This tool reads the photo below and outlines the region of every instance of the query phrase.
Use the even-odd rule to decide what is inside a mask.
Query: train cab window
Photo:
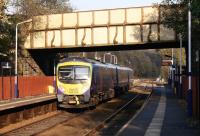
[[[75,80],[85,80],[89,79],[89,67],[76,67],[74,68],[75,74]]]
[[[89,79],[89,75],[90,71],[89,72],[89,67],[83,66],[63,66],[59,68],[58,74],[58,78],[61,82],[70,83],[78,83],[83,81]]]
[[[59,74],[58,72],[59,76],[58,75],[59,80],[73,80],[74,78],[74,72],[73,67],[60,67],[59,70]]]

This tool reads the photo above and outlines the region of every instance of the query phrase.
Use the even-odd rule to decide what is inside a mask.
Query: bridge
[[[105,10],[87,11],[59,14],[39,16],[33,17],[28,29],[29,33],[23,47],[28,50],[33,58],[29,58],[26,53],[18,63],[22,69],[28,70],[29,68],[33,69],[33,74],[26,74],[28,75],[40,74],[37,70],[37,64],[42,69],[45,76],[19,76],[17,84],[20,99],[14,99],[14,77],[0,77],[0,109],[1,113],[0,118],[0,135],[7,134],[35,135],[46,131],[48,136],[53,131],[51,129],[62,130],[58,132],[70,133],[68,126],[71,130],[72,126],[78,126],[78,128],[73,127],[73,131],[75,130],[79,133],[83,133],[84,128],[88,133],[94,124],[105,124],[105,119],[112,121],[113,118],[116,125],[111,121],[112,126],[118,126],[122,128],[112,129],[117,131],[114,135],[145,135],[153,132],[157,135],[163,134],[166,135],[170,134],[175,135],[199,135],[199,131],[198,127],[191,128],[191,122],[185,121],[188,119],[185,115],[185,110],[180,107],[180,101],[173,96],[184,98],[188,98],[191,94],[194,99],[188,102],[188,106],[192,102],[191,107],[193,108],[194,117],[199,119],[199,93],[197,89],[199,79],[193,77],[192,91],[188,92],[188,78],[181,73],[177,74],[177,68],[171,75],[172,88],[161,86],[164,83],[141,80],[134,81],[137,93],[141,93],[139,98],[147,98],[141,109],[134,118],[132,118],[135,112],[135,108],[130,115],[129,110],[123,112],[116,112],[117,107],[122,107],[120,101],[125,102],[121,97],[119,102],[115,100],[107,105],[104,105],[95,111],[85,120],[85,116],[79,118],[77,121],[81,120],[80,124],[83,124],[81,131],[79,125],[70,123],[62,125],[63,119],[66,123],[70,117],[74,120],[75,118],[69,114],[69,116],[65,114],[55,113],[43,117],[35,118],[36,122],[24,123],[16,124],[17,128],[7,129],[2,128],[9,124],[13,124],[28,118],[32,118],[56,110],[56,98],[54,92],[55,79],[52,75],[55,69],[53,67],[56,61],[57,52],[72,51],[97,51],[102,50],[106,51],[111,50],[170,48],[174,48],[179,47],[176,32],[165,27],[162,22],[162,7],[143,7]],[[127,116],[127,120],[118,120],[119,124],[115,120],[110,112],[121,113],[128,113],[120,116]],[[167,66],[172,64],[172,60],[163,60],[162,65]],[[130,96],[138,96],[131,94],[133,90],[128,93],[124,93],[125,97],[128,102]],[[108,128],[105,132],[111,132],[112,127],[107,124]],[[147,95],[153,91],[149,89],[155,87],[152,95]],[[99,116],[98,120],[92,120],[94,116]],[[180,78],[182,82],[179,85],[178,81]],[[139,104],[130,106],[139,107]],[[113,117],[108,119],[105,115]],[[127,124],[121,124],[121,122],[127,122]],[[27,126],[20,126],[19,124],[23,124]],[[44,123],[48,119],[49,123]],[[94,134],[94,129],[90,132]],[[172,130],[176,127],[176,131]],[[175,88],[173,93],[173,86]],[[132,103],[138,103],[134,101]],[[126,105],[130,104],[131,101]]]
[[[45,49],[51,51],[48,49],[54,49],[54,51],[60,51],[63,49],[70,49],[74,48],[78,49],[88,47],[89,50],[95,49],[93,47],[97,47],[98,49],[115,50],[123,50],[123,48],[127,49],[127,47],[135,48],[169,48],[177,46],[178,48],[176,33],[171,29],[166,28],[162,23],[162,7],[159,6],[155,7],[140,7],[128,8],[112,9],[89,11],[84,11],[68,13],[37,16],[33,17],[30,27],[30,31],[28,36],[24,45],[25,48],[31,50]]]

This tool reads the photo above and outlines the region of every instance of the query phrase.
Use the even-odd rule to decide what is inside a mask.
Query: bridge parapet
[[[144,43],[153,42],[176,41],[176,35],[174,31],[165,27],[162,23],[161,18],[161,11],[159,6],[157,7],[141,7],[133,8],[113,9],[90,11],[84,11],[69,13],[38,16],[33,17],[33,20],[31,24],[31,29],[29,35],[26,40],[24,47],[28,49],[59,48],[89,47],[100,46],[125,45],[143,44]]]

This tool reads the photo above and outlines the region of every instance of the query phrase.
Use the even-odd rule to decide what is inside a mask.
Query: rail
[[[106,123],[107,123],[115,117],[115,116],[126,108],[135,100],[141,95],[137,94],[136,96],[129,101],[119,109],[111,115],[105,119],[105,120],[100,123],[90,131],[86,134],[83,136],[91,136],[97,131],[104,127]]]

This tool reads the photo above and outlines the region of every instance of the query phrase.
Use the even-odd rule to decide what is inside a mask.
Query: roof
[[[108,63],[104,63],[94,59],[90,59],[82,57],[68,57],[70,58],[65,58],[60,61],[60,63],[66,62],[69,61],[82,62],[86,62],[91,63],[95,65],[97,65],[106,66],[111,68],[112,67],[117,67],[118,69],[131,70],[133,69],[127,67],[121,66],[114,64]]]
[[[73,61],[86,62],[96,64],[106,64],[97,60],[91,59],[90,59],[82,57],[68,57],[70,58],[65,58],[61,60],[60,59],[60,63],[62,63],[68,61]]]

